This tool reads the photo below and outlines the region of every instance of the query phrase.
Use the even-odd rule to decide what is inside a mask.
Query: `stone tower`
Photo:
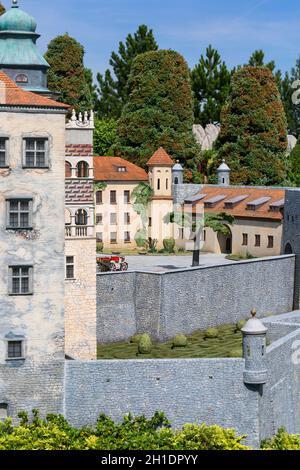
[[[229,186],[230,184],[230,175],[231,171],[227,164],[226,163],[224,159],[222,162],[222,163],[217,170],[218,181],[218,185],[225,186]]]
[[[173,231],[172,224],[168,224],[164,222],[164,217],[168,214],[173,211],[172,182],[172,169],[175,163],[163,148],[159,148],[150,159],[147,164],[149,168],[149,181],[150,185],[153,190],[153,195],[150,206],[149,213],[149,238],[158,240],[158,248],[163,248],[163,238],[169,238],[173,236]]]
[[[66,178],[65,225],[66,242],[65,246],[66,266],[65,313],[66,348],[66,354],[75,359],[96,359],[96,246],[94,200],[93,143],[94,119],[93,112],[76,115],[74,110],[72,116],[66,126],[66,157],[65,166]]]
[[[266,334],[268,330],[259,319],[256,318],[256,310],[251,311],[252,317],[246,324],[242,330],[243,336],[243,348],[245,361],[244,384],[261,385],[266,383],[267,379],[266,350]]]
[[[175,185],[179,185],[183,184],[183,180],[184,170],[182,166],[178,160],[174,166],[173,165],[172,172],[172,183]]]
[[[4,71],[17,85],[26,90],[50,97],[55,97],[56,94],[49,91],[47,87],[47,73],[49,65],[37,48],[36,42],[40,35],[36,33],[37,24],[34,18],[19,8],[18,1],[13,0],[12,8],[0,17],[0,69]]]

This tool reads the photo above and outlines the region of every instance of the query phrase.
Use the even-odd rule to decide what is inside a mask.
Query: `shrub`
[[[103,242],[97,242],[96,247],[97,253],[102,253],[104,248],[104,246]]]
[[[172,254],[170,253],[174,253],[175,245],[176,243],[174,238],[170,238],[168,239],[164,239],[163,241],[163,245],[166,252]]]
[[[135,241],[138,248],[144,248],[146,244],[146,231],[142,229],[139,229],[136,233],[135,237]]]
[[[242,352],[242,348],[235,348],[237,349],[233,349],[228,355],[229,358],[242,358],[243,354]]]
[[[236,332],[239,331],[241,331],[244,326],[245,326],[246,322],[246,320],[241,320],[237,322],[236,325]]]
[[[211,339],[218,338],[219,335],[219,331],[218,330],[214,328],[210,328],[205,331],[205,339]]]
[[[134,344],[138,344],[140,342],[142,335],[143,334],[137,334],[133,336],[132,336],[130,340],[130,343]]]
[[[286,432],[285,428],[280,428],[276,436],[273,437],[262,442],[261,449],[266,450],[300,450],[300,435],[290,435]]]
[[[188,340],[186,336],[182,334],[179,334],[173,339],[172,344],[172,349],[175,348],[187,347],[188,345]]]
[[[146,334],[143,334],[140,339],[140,340],[138,344],[138,352],[141,354],[150,354],[152,349],[152,343],[150,335]]]
[[[146,241],[146,246],[149,252],[153,254],[156,253],[157,253],[157,248],[158,240],[156,239],[149,238],[147,242]]]

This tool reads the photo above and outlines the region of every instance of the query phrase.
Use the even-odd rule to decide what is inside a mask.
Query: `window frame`
[[[98,190],[96,193],[96,205],[102,205],[103,203],[103,192],[102,190]]]
[[[7,198],[6,201],[6,229],[9,230],[16,230],[14,231],[23,230],[32,230],[33,228],[33,199],[31,198],[13,197],[15,198]],[[10,224],[10,217],[11,213],[17,213],[18,215],[18,226],[15,227]],[[21,222],[21,215],[22,213],[26,213],[28,212],[28,226],[22,226],[20,222]],[[21,203],[24,202],[29,202],[28,211],[22,211],[21,210]],[[13,212],[10,206],[11,202],[17,202],[18,204],[18,210]]]
[[[130,204],[131,196],[130,190],[124,190],[124,204]]]
[[[116,205],[117,203],[117,191],[115,190],[110,190],[110,205]],[[114,197],[111,196],[114,195]]]
[[[248,234],[244,233],[242,235],[243,240],[242,238],[242,246],[248,246],[249,242],[249,239]]]
[[[274,247],[274,242],[275,240],[273,235],[268,235],[268,244],[267,248],[269,249],[273,249]]]
[[[49,139],[48,137],[37,137],[39,136],[33,137],[29,136],[27,137],[23,137],[23,168],[26,169],[49,169],[50,154],[50,150]],[[36,160],[37,156],[36,155],[38,151],[36,147],[36,144],[38,140],[43,141],[44,141],[45,145],[44,151],[45,155],[45,163],[43,166],[39,165],[36,165]],[[34,141],[35,145],[35,147],[33,151],[34,153],[34,165],[32,166],[27,164],[26,158],[27,152],[32,152],[32,150],[28,150],[26,149],[26,145],[27,141]]]
[[[131,243],[131,232],[129,231],[124,231],[124,243]]]
[[[15,335],[14,333],[10,332],[11,333],[7,334],[4,338],[6,348],[6,356],[5,360],[6,362],[25,361],[26,357],[26,341],[25,336],[21,335]],[[14,357],[9,355],[9,345],[12,343],[21,343],[21,355],[19,356]]]
[[[130,212],[125,212],[124,215],[124,225],[127,226],[131,225],[131,216]]]
[[[34,294],[33,286],[33,282],[34,270],[32,265],[13,265],[8,267],[8,288],[9,296],[15,296],[13,297],[22,296],[29,296]],[[13,276],[13,271],[14,269],[18,269],[20,270],[24,269],[28,269],[28,276],[20,275],[20,271],[18,276]],[[28,292],[22,292],[22,279],[26,278],[28,277]],[[14,292],[13,285],[13,279],[15,278],[19,278],[19,292]]]
[[[96,232],[96,242],[99,243],[103,243],[103,232]],[[101,235],[101,240],[100,237],[97,236],[100,235]]]
[[[117,213],[115,212],[111,212],[110,215],[110,225],[116,226],[117,224]]]
[[[8,159],[8,146],[9,138],[4,136],[0,136],[0,143],[2,139],[4,142],[4,146],[5,146],[4,150],[2,149],[0,149],[0,153],[3,153],[4,151],[4,165],[1,165],[1,160],[0,163],[0,169],[5,169],[9,168]]]
[[[259,234],[255,234],[255,245],[253,246],[257,247],[261,247],[261,235]]]
[[[67,255],[65,258],[65,279],[68,280],[72,280],[76,279],[75,274],[75,256],[73,255]],[[72,267],[72,270],[73,276],[68,276],[68,267]],[[67,260],[70,259],[72,258],[72,262]]]
[[[110,243],[113,244],[117,244],[117,239],[118,233],[116,232],[110,232]],[[113,234],[115,234],[115,238],[113,240],[112,235]]]

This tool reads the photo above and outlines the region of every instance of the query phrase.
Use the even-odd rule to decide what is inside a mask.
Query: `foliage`
[[[158,252],[157,251],[158,239],[156,239],[148,238],[148,239],[145,244],[148,251],[153,254]]]
[[[228,95],[230,86],[231,74],[226,65],[221,59],[220,54],[210,44],[206,50],[206,56],[201,55],[200,60],[191,73],[191,81],[195,104],[194,103],[195,122],[205,127],[207,124],[212,123],[220,122],[220,115],[222,106],[224,105]]]
[[[113,144],[115,143],[116,137],[117,121],[113,119],[101,120],[97,119],[95,120],[94,143],[94,155],[105,156],[113,155],[112,148]]]
[[[104,246],[103,242],[97,242],[96,245],[96,249],[97,253],[102,253],[104,248]]]
[[[178,159],[183,163],[197,157],[200,151],[192,132],[192,126],[194,121],[193,110],[193,101],[188,67],[183,57],[175,51],[169,50],[161,50],[138,55],[133,62],[129,81],[130,96],[128,102],[124,107],[117,129],[117,141],[114,147],[116,153],[121,153],[125,158],[145,168],[147,161],[159,147],[163,147],[174,159]]]
[[[138,344],[138,350],[139,354],[151,354],[152,344],[151,338],[149,334],[143,334],[140,339],[139,343]]]
[[[0,3],[0,16],[6,12],[6,10],[4,6],[3,7],[2,3]]]
[[[237,322],[236,325],[236,329],[237,331],[241,331],[244,326],[245,326],[246,322],[246,320],[241,320]]]
[[[219,160],[225,159],[231,170],[231,179],[234,184],[257,185],[281,185],[285,179],[287,172],[287,164],[285,153],[287,148],[286,121],[284,110],[274,78],[270,70],[265,67],[249,67],[238,70],[233,76],[229,98],[222,111],[221,120],[221,130],[219,138]]]
[[[175,337],[174,338],[172,344],[172,348],[176,348],[187,347],[188,343],[188,340],[186,336],[182,334],[180,334]]]
[[[200,156],[191,160],[192,161],[187,162],[188,166],[188,169],[185,169],[185,182],[191,182],[195,184],[206,184],[208,183],[213,184],[217,184],[217,170],[219,161],[218,160],[218,152],[214,149],[210,150],[205,150],[200,152]]]
[[[134,344],[138,344],[142,336],[142,334],[137,334],[131,337],[133,338],[130,339],[130,343]]]
[[[233,225],[235,221],[235,217],[231,215],[226,213],[205,213],[204,216],[204,227],[206,227],[211,228],[214,232],[223,234],[224,236],[228,236],[232,233],[228,225]]]
[[[275,451],[284,450],[300,450],[300,435],[293,435],[288,434],[285,428],[280,428],[276,436],[275,436],[270,439],[264,440],[261,445],[261,449],[266,450],[277,450]]]
[[[174,249],[175,249],[176,242],[174,238],[163,239],[163,244],[165,252],[170,253],[170,254],[174,253]]]
[[[107,187],[107,183],[105,182],[94,182],[93,187],[95,192],[100,191],[104,191]]]
[[[260,49],[261,50],[255,50],[252,54],[249,60],[249,63],[245,65],[247,66],[258,67],[265,67],[269,69],[273,74],[277,85],[279,89],[281,85],[281,71],[279,70],[276,71],[276,65],[274,60],[271,61],[266,63],[265,60],[265,55],[264,51]]]
[[[95,84],[94,83],[93,73],[91,69],[87,68],[86,67],[84,71],[85,75],[85,80],[87,84],[89,92],[91,99],[91,108],[89,108],[95,110],[95,107],[97,99],[97,94],[96,92],[97,88]]]
[[[97,103],[97,108],[98,116],[104,118],[119,118],[121,114],[124,105],[127,103],[129,94],[128,81],[133,60],[139,54],[158,49],[152,30],[145,25],[140,25],[134,35],[130,34],[127,37],[125,43],[120,42],[118,52],[112,52],[110,60],[110,64],[114,73],[114,78],[110,70],[106,70],[104,76],[97,74],[99,99]]]
[[[219,335],[218,329],[214,328],[210,328],[206,330],[205,334],[205,338],[208,339],[217,338]]]
[[[233,261],[237,261],[246,260],[256,259],[256,257],[252,255],[248,250],[246,253],[231,254],[226,256],[226,259]]]
[[[147,233],[145,229],[138,229],[136,233],[134,238],[137,246],[139,248],[145,248],[147,240]]]
[[[291,170],[290,177],[291,181],[296,184],[296,186],[300,187],[300,133],[296,145],[292,151],[289,158],[290,160],[290,172]]]
[[[133,208],[136,213],[141,216],[142,225],[142,229],[137,232],[135,240],[139,239],[144,238],[144,245],[147,240],[147,233],[146,228],[148,220],[148,206],[154,193],[153,189],[151,188],[149,184],[142,182],[134,188],[132,192]]]
[[[0,425],[0,450],[142,450],[246,450],[250,449],[241,443],[246,436],[237,436],[234,430],[222,428],[218,426],[196,425],[186,425],[181,429],[177,430],[171,429],[170,423],[163,413],[156,412],[152,418],[148,419],[144,416],[135,417],[131,415],[125,416],[120,423],[116,423],[106,416],[101,414],[94,429],[88,428],[74,429],[61,415],[50,415],[44,420],[40,419],[36,410],[33,419],[30,423],[26,413],[22,413],[23,419],[19,426],[13,427],[10,419]]]
[[[93,108],[93,99],[90,88],[91,84],[91,79],[88,73],[84,67],[84,47],[66,33],[53,39],[49,44],[45,57],[50,65],[48,73],[48,85],[50,90],[60,92],[59,100],[69,105],[78,111],[84,112]]]

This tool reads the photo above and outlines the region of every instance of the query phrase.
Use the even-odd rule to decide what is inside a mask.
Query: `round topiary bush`
[[[140,339],[138,345],[138,353],[141,354],[150,354],[152,349],[152,343],[150,335],[146,334],[143,334]]]
[[[138,344],[140,342],[142,335],[143,334],[137,334],[133,336],[132,336],[130,340],[130,343],[134,344]]]
[[[173,339],[172,344],[172,349],[175,348],[183,348],[188,346],[188,340],[186,336],[182,334],[179,334]]]
[[[246,322],[246,320],[241,320],[237,322],[236,325],[236,331],[241,331],[244,326],[245,326]]]
[[[205,339],[211,339],[218,338],[219,334],[219,331],[215,328],[209,328],[211,329],[207,329],[205,333]]]
[[[168,239],[164,239],[163,242],[164,250],[168,253],[174,253],[175,245],[176,243],[174,238],[170,238]]]

